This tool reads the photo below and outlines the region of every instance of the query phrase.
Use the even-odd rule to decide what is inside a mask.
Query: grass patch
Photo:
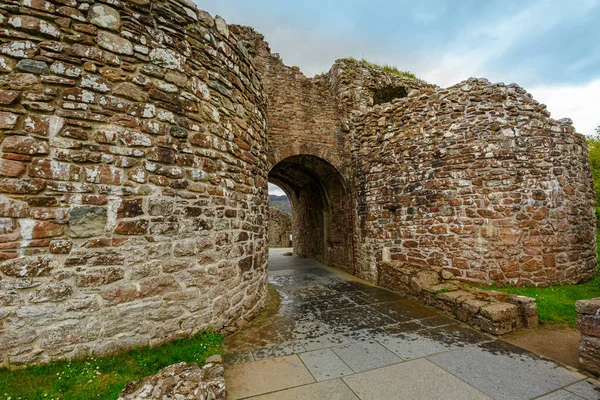
[[[118,356],[102,358],[93,358],[77,361],[58,361],[47,365],[31,367],[19,370],[0,369],[0,398],[23,399],[44,399],[87,400],[91,399],[114,400],[127,383],[154,374],[163,368],[174,363],[185,362],[202,365],[205,359],[212,355],[221,353],[223,336],[212,332],[207,331],[192,337],[154,348],[140,348]]]
[[[572,327],[576,325],[577,314],[574,303],[578,300],[600,297],[600,274],[597,274],[593,279],[585,283],[574,285],[567,285],[553,286],[545,288],[527,287],[485,287],[485,289],[491,289],[501,291],[507,293],[521,295],[536,298],[537,304],[539,321],[543,323],[561,324],[565,324]],[[600,250],[600,236],[597,236],[597,245]]]
[[[358,59],[352,57],[348,57],[343,60],[351,61],[374,68],[380,69],[389,73],[397,75],[403,77],[420,81],[425,82],[417,77],[414,73],[410,71],[402,70],[398,69],[397,66],[385,63],[381,64],[369,61],[364,58]]]

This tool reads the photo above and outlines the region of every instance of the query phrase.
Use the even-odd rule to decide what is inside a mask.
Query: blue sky
[[[195,0],[200,8],[221,16],[228,22],[252,26],[266,37],[273,52],[280,53],[286,65],[297,65],[308,76],[327,71],[336,58],[352,56],[396,65],[442,87],[451,85],[472,76],[485,77],[494,82],[515,82],[526,88],[538,100],[547,104],[554,118],[571,117],[578,132],[591,135],[600,123],[600,0],[423,0],[419,1],[391,0],[306,0],[302,1],[276,0]]]

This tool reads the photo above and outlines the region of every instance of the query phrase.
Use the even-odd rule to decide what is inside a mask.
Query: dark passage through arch
[[[269,181],[283,189],[288,196],[292,205],[293,223],[294,253],[299,256],[311,258],[330,266],[340,268],[353,273],[352,218],[350,206],[351,200],[345,182],[340,174],[332,164],[320,158],[310,155],[296,155],[285,159],[276,164],[269,173]]]

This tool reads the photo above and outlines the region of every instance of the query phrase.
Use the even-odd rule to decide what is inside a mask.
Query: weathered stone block
[[[149,55],[150,61],[158,66],[174,70],[181,70],[185,62],[186,57],[173,51],[174,50],[160,48],[156,48],[151,51]]]
[[[64,282],[60,282],[56,283],[51,283],[40,287],[33,292],[29,296],[29,303],[39,303],[51,301],[51,302],[55,302],[64,300],[68,298],[73,294],[73,290],[71,286]]]
[[[0,175],[12,177],[18,177],[22,175],[25,171],[25,164],[17,161],[13,161],[5,159],[1,159],[0,162]]]
[[[436,285],[440,283],[440,278],[438,273],[435,271],[424,270],[426,271],[419,271],[415,277],[411,278],[410,284],[411,288],[414,292],[419,292],[425,288]]]
[[[133,47],[132,43],[128,40],[124,38],[114,34],[103,31],[98,32],[97,40],[98,46],[105,49],[115,53],[127,55],[133,55]]]
[[[4,54],[8,56],[19,58],[32,58],[36,54],[37,50],[37,46],[33,42],[29,41],[10,41],[0,45],[0,54]]]
[[[124,278],[125,272],[123,268],[115,267],[110,267],[106,268],[102,268],[89,271],[77,276],[76,281],[76,285],[79,287],[94,287],[109,284],[120,280]]]
[[[62,239],[63,240],[54,240],[50,242],[49,248],[49,252],[52,254],[69,254],[72,248],[73,244],[71,241]]]
[[[579,345],[579,360],[582,365],[586,370],[595,374],[596,375],[600,375],[600,338],[582,335]]]
[[[504,303],[493,303],[484,306],[480,308],[481,315],[490,320],[494,322],[509,321],[518,318],[518,308],[514,304]]]
[[[8,24],[16,28],[36,34],[40,34],[45,36],[49,36],[53,38],[57,38],[60,37],[60,31],[58,27],[54,24],[42,19],[37,18],[33,16],[27,15],[17,15],[12,17],[8,20]]]
[[[49,70],[46,62],[27,59],[23,59],[18,62],[16,66],[17,70],[31,73],[39,75],[45,75],[49,73]]]
[[[0,217],[4,217],[25,218],[29,216],[30,212],[29,206],[26,202],[15,200],[3,195],[0,195]]]
[[[579,300],[575,302],[576,311],[580,314],[586,314],[593,315],[597,314],[600,309],[600,298],[593,298],[595,299],[583,300]]]
[[[14,128],[17,123],[18,119],[18,115],[13,113],[8,112],[0,111],[0,129],[10,129]]]
[[[12,104],[19,98],[20,92],[12,90],[0,90],[0,104],[3,105],[8,105]]]
[[[141,297],[147,297],[166,294],[166,293],[178,291],[182,290],[181,286],[178,282],[175,277],[168,275],[163,275],[156,277],[148,278],[141,281],[140,280],[139,293]]]
[[[140,235],[146,233],[149,225],[149,221],[144,219],[139,219],[137,220],[120,221],[117,225],[114,231],[116,234],[125,235]]]
[[[470,293],[460,290],[445,292],[437,294],[436,297],[440,300],[453,304],[460,304],[466,301],[466,300],[473,299],[474,295]]]
[[[178,257],[194,256],[210,248],[214,245],[214,241],[210,236],[188,239],[176,242],[173,246],[173,256]]]
[[[101,331],[101,325],[96,319],[90,318],[83,321],[72,323],[66,323],[59,326],[48,329],[43,332],[41,336],[40,347],[48,349],[55,349],[74,344],[90,342],[98,338]]]
[[[5,275],[11,277],[26,278],[44,276],[48,276],[52,270],[58,266],[58,264],[52,256],[48,255],[40,255],[38,256],[30,256],[4,261],[0,266],[0,271]]]
[[[76,238],[84,238],[102,235],[105,231],[107,220],[107,211],[105,207],[97,206],[75,206],[69,212],[69,236]]]
[[[20,228],[23,239],[37,239],[57,237],[61,236],[63,234],[63,230],[62,226],[54,222],[50,221],[20,220],[21,230]]]
[[[35,138],[24,136],[10,136],[6,137],[2,143],[2,152],[13,153],[31,155],[37,155],[46,154],[49,152],[49,148],[48,143],[34,139]]]
[[[134,284],[128,283],[129,284],[124,284],[109,289],[101,293],[102,298],[105,300],[108,305],[113,305],[130,302],[135,300],[141,297],[137,288]]]
[[[577,327],[583,336],[584,335],[589,336],[596,337],[600,338],[600,315],[583,314],[579,314],[577,320]]]
[[[102,4],[93,4],[89,9],[88,13],[87,18],[89,22],[99,27],[109,29],[114,31],[118,31],[120,29],[121,23],[120,13],[116,10],[106,5]]]
[[[137,86],[131,83],[126,82],[118,85],[113,91],[114,96],[119,96],[132,101],[142,102],[146,102],[150,99],[148,93]]]
[[[121,201],[117,210],[117,218],[133,218],[144,214],[143,207],[143,199],[139,198],[140,199],[125,199]]]

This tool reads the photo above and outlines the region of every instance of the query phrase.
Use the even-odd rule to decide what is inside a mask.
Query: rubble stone
[[[127,385],[119,395],[118,400],[136,400],[140,399],[159,400],[170,398],[184,400],[206,399],[225,400],[226,396],[226,389],[224,375],[224,369],[221,363],[213,363],[208,360],[203,369],[194,364],[180,363],[166,367],[153,376],[144,378]]]

